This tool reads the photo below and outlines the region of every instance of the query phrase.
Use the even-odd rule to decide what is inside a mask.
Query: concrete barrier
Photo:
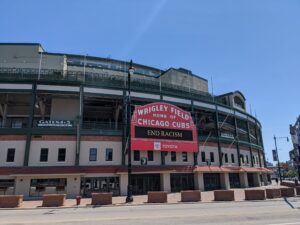
[[[181,201],[184,202],[196,202],[201,201],[201,191],[193,190],[189,190],[191,191],[181,191]]]
[[[0,195],[0,208],[13,208],[20,207],[22,205],[23,201],[23,195]]]
[[[281,196],[284,197],[293,197],[295,196],[295,192],[294,188],[290,187],[286,187],[288,188],[280,188],[281,190]]]
[[[295,183],[293,182],[288,182],[284,181],[280,183],[281,185],[281,186],[294,187],[292,188],[296,187]]]
[[[299,186],[295,188],[296,190],[296,195],[300,195],[300,186]]]
[[[244,190],[245,194],[245,200],[265,200],[266,198],[266,194],[265,190],[259,189],[253,189],[251,190]]]
[[[214,201],[233,201],[235,200],[234,191],[232,190],[215,190],[214,193]]]
[[[91,205],[107,205],[112,204],[112,197],[113,193],[111,192],[102,192],[100,193],[92,193],[92,198]]]
[[[42,198],[42,206],[45,207],[54,207],[63,206],[65,205],[66,195],[67,194],[44,194]]]
[[[155,191],[151,192],[148,192],[148,203],[167,203],[167,192],[159,191]]]
[[[281,190],[278,188],[270,188],[266,189],[266,196],[268,199],[279,198],[281,197]]]

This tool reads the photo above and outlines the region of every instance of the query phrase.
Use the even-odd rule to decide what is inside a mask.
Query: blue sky
[[[295,122],[296,118],[300,113],[299,94],[300,70],[300,1],[296,0],[88,0],[84,1],[74,0],[54,0],[50,1],[28,0],[0,0],[0,42],[40,42],[48,52],[64,52],[114,58],[124,60],[133,59],[135,62],[164,69],[171,67],[184,67],[209,80],[213,77],[214,93],[219,94],[236,90],[240,90],[246,96],[248,111],[251,103],[252,115],[256,113],[263,126],[263,135],[267,159],[272,160],[271,151],[274,147],[273,135],[282,136],[289,136],[289,124]],[[279,155],[282,161],[288,160],[288,151],[292,148],[292,144],[282,140],[278,140]]]

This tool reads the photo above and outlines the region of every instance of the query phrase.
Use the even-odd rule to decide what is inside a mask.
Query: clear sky
[[[289,136],[289,124],[295,122],[297,117],[300,113],[299,94],[300,74],[300,0],[84,0],[43,0],[0,0],[0,42],[38,42],[42,44],[46,51],[81,54],[127,60],[132,59],[136,62],[162,69],[184,67],[209,80],[213,77],[214,94],[220,94],[236,90],[240,90],[247,97],[247,106],[249,113],[251,103],[252,114],[257,116],[263,126],[263,134],[266,156],[271,161],[271,151],[274,147],[273,135],[282,136]],[[278,141],[279,154],[281,161],[288,160],[288,152],[292,147],[291,142],[287,143],[283,139]]]

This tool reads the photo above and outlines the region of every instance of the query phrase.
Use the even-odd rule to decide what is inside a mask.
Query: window
[[[97,161],[97,148],[90,148],[89,155],[89,161]]]
[[[201,158],[202,162],[206,162],[206,157],[205,152],[201,152]]]
[[[228,163],[228,154],[226,154],[228,153],[224,154],[225,159],[225,163]]]
[[[109,148],[107,148],[106,151],[106,158],[105,156],[106,160],[107,161],[113,161],[113,149]]]
[[[212,152],[210,152],[210,160],[211,162],[215,162],[214,157],[214,153]]]
[[[153,161],[154,159],[154,152],[152,151],[147,151],[147,155],[148,161]]]
[[[242,154],[241,153],[240,158],[241,162],[244,163],[244,155]]]
[[[188,157],[187,152],[182,152],[182,161],[184,162],[188,162]]]
[[[235,159],[234,154],[231,154],[231,159],[232,163],[235,163]]]
[[[249,158],[247,154],[246,157],[246,163],[249,164]]]
[[[134,161],[140,161],[140,151],[134,151]]]
[[[14,162],[15,154],[15,149],[13,148],[9,148],[7,152],[7,157],[6,162]]]
[[[40,162],[47,162],[48,160],[48,148],[42,148],[40,154]]]
[[[254,156],[252,156],[253,164],[256,164],[256,161]]]
[[[175,162],[176,160],[176,152],[172,151],[171,154],[171,161]]]
[[[58,162],[64,162],[66,158],[66,149],[64,148],[59,148],[58,151]]]

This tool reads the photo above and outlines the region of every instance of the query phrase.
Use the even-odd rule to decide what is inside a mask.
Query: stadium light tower
[[[132,171],[131,158],[131,85],[130,87],[131,81],[131,77],[134,73],[134,69],[133,64],[131,59],[128,71],[128,80],[127,89],[128,93],[127,102],[127,125],[128,137],[127,141],[128,143],[127,147],[128,155],[128,180],[127,193],[126,202],[132,202],[133,200],[132,194],[131,175]]]
[[[281,183],[282,181],[281,172],[280,163],[278,151],[277,146],[277,139],[286,139],[287,141],[288,142],[289,142],[289,138],[287,137],[277,137],[274,135],[275,148],[276,150],[278,165],[278,170],[280,181]]]

